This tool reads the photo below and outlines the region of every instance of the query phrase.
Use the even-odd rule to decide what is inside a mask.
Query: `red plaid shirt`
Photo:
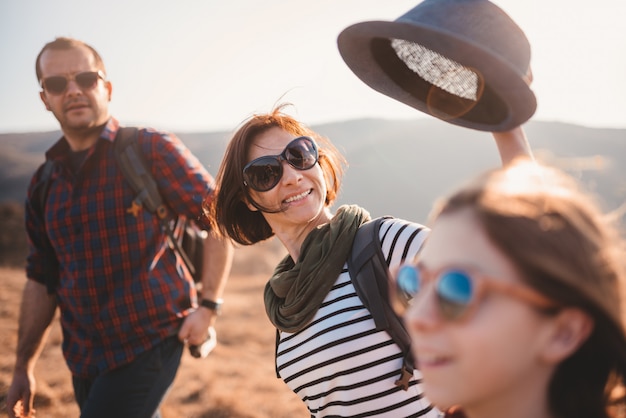
[[[143,209],[135,216],[127,211],[135,195],[118,166],[113,152],[113,142],[119,126],[117,120],[111,119],[104,128],[97,142],[89,151],[76,172],[70,166],[70,148],[63,137],[46,153],[47,158],[57,161],[45,206],[45,224],[37,213],[37,203],[33,201],[33,189],[41,174],[39,169],[32,179],[26,204],[26,226],[30,244],[30,252],[27,262],[27,277],[45,284],[48,279],[58,279],[56,290],[64,337],[63,352],[69,367],[74,375],[88,378],[131,362],[136,356],[156,345],[166,337],[176,334],[183,318],[189,311],[196,296],[192,281],[179,258],[168,246],[156,216]],[[202,200],[213,191],[213,178],[176,136],[142,128],[138,137],[141,148],[165,202],[174,213],[182,214],[197,220],[202,212]],[[44,242],[46,234],[55,251],[58,268],[51,269],[45,262]]]

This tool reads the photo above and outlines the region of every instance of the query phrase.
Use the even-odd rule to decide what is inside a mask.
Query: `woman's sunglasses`
[[[452,268],[446,267],[432,271],[427,270],[422,266],[404,265],[397,271],[395,283],[396,287],[394,308],[399,315],[403,315],[408,307],[424,288],[427,282],[434,281],[434,290],[442,317],[447,320],[458,320],[469,317],[471,313],[478,305],[482,297],[489,291],[499,292],[521,300],[540,309],[548,311],[557,307],[555,303],[534,290],[521,284],[504,282],[476,272],[471,272],[466,269]]]
[[[243,170],[244,184],[259,192],[268,191],[277,185],[283,174],[282,161],[285,161],[298,170],[307,170],[312,168],[318,161],[318,148],[312,138],[306,136],[302,136],[294,139],[288,144],[280,155],[269,155],[258,158],[246,164]]]
[[[43,78],[40,82],[41,87],[50,94],[55,95],[63,94],[66,90],[71,80],[74,80],[79,87],[84,90],[92,89],[96,84],[99,79],[106,80],[103,72],[99,70],[99,71],[82,72],[71,76],[54,76]]]

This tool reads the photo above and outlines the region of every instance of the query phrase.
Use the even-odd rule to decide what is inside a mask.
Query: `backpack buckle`
[[[136,218],[137,218],[143,206],[142,207],[141,201],[135,200],[133,200],[130,207],[126,209],[126,212],[131,214]]]
[[[409,386],[409,382],[413,375],[406,367],[407,366],[403,366],[401,370],[401,375],[399,379],[394,382],[395,385],[400,387],[405,391],[407,391]]]

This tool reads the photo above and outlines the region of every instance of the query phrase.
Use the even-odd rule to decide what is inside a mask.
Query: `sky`
[[[336,40],[341,30],[354,23],[371,20],[393,21],[420,3],[413,0],[106,0],[0,0],[0,77],[3,81],[0,93],[0,133],[58,130],[58,124],[39,99],[39,89],[34,70],[35,58],[43,45],[58,36],[76,37],[94,46],[103,57],[113,89],[111,111],[123,124],[148,126],[177,132],[232,131],[245,119],[254,113],[270,111],[277,102],[293,102],[292,114],[309,125],[359,118],[411,119],[431,117],[373,90],[354,75],[339,55]],[[626,30],[622,21],[626,13],[626,2],[619,0],[492,0],[522,28],[531,43],[531,67],[535,78],[531,86],[539,105],[531,120],[556,121],[599,128],[626,128]]]

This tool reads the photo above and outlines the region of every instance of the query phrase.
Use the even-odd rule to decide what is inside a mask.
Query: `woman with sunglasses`
[[[376,330],[372,316],[355,293],[346,264],[354,236],[359,226],[370,218],[368,212],[357,206],[341,206],[334,215],[330,209],[341,186],[344,159],[329,141],[283,112],[283,104],[267,114],[255,115],[243,123],[229,143],[216,179],[217,195],[211,210],[215,229],[240,244],[250,245],[277,235],[289,253],[277,267],[265,290],[266,312],[278,331],[276,361],[277,373],[304,402],[312,416],[414,416],[435,417],[439,414],[423,396],[418,373],[413,376],[406,391],[396,384],[402,364],[402,352],[386,331]],[[423,226],[398,219],[390,219],[382,224],[380,234],[383,250],[390,266],[395,266],[416,254],[427,232]],[[500,134],[499,148],[503,157],[530,153],[521,129],[514,134]]]
[[[426,396],[441,409],[449,408],[448,416],[473,418],[508,417],[590,418],[625,417],[626,340],[622,315],[625,247],[618,233],[589,196],[580,191],[573,179],[559,171],[528,162],[516,163],[502,169],[491,171],[445,199],[436,210],[430,233],[415,262],[401,267],[396,274],[395,310],[402,314],[413,341],[413,349],[423,376]]]

